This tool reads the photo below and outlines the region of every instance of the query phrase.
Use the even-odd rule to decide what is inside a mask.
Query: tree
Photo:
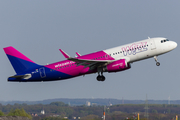
[[[89,115],[87,116],[82,118],[82,120],[101,120],[101,118],[99,116],[95,115]]]
[[[66,119],[58,117],[47,117],[40,120],[69,120],[67,119]]]
[[[68,105],[62,102],[53,102],[51,103],[50,104],[50,105],[61,106],[68,106]]]
[[[152,113],[158,113],[158,111],[154,109],[153,108]]]
[[[9,116],[18,116],[27,117],[31,119],[32,119],[32,116],[25,112],[26,111],[22,108],[23,109],[19,109],[13,110],[13,109],[6,115]]]
[[[0,109],[0,116],[5,116],[5,115]]]

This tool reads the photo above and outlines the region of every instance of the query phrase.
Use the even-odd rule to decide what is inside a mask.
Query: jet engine
[[[129,69],[131,68],[131,65],[128,63],[127,63],[125,59],[120,59],[122,60],[118,60],[111,63],[104,67],[103,66],[103,71],[106,72],[117,72]]]

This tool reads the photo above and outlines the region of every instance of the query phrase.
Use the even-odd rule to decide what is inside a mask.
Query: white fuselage
[[[176,48],[178,44],[165,38],[160,38],[160,37],[158,38],[151,38],[136,42],[128,44],[105,50],[103,51],[105,52],[111,56],[115,59],[117,60],[120,59],[126,59],[128,63],[130,63],[141,60],[156,56],[166,53]]]

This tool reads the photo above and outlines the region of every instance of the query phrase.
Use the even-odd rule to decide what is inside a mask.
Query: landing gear
[[[105,81],[105,77],[102,75],[100,76],[99,74],[97,77],[98,82],[99,81]]]
[[[160,66],[160,63],[158,62],[155,64],[158,66]]]
[[[98,68],[98,75],[96,79],[98,80],[96,81],[105,81],[105,77],[103,75],[103,70],[100,68]],[[100,74],[101,72],[101,76]]]
[[[157,56],[154,56],[155,62],[156,60],[156,65],[159,66],[160,66],[160,62],[158,62]]]

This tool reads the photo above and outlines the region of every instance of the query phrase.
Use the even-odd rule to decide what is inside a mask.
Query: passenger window
[[[166,42],[166,40],[163,41]]]

